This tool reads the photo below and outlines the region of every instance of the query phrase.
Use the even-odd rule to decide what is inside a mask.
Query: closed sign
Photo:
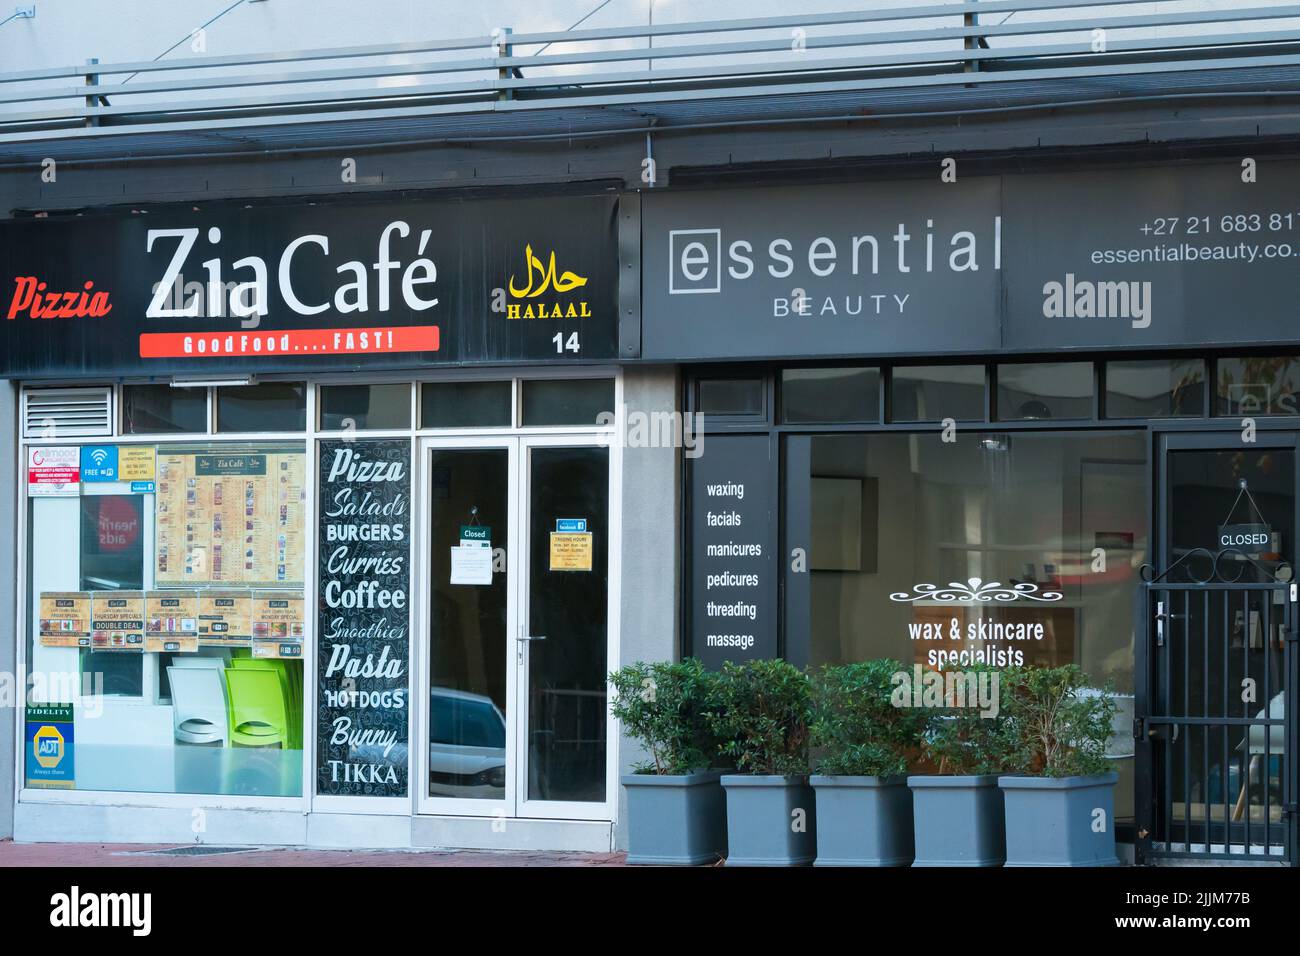
[[[1270,527],[1264,524],[1252,523],[1254,524],[1232,524],[1220,526],[1219,530],[1218,545],[1219,549],[1228,548],[1241,548],[1267,546],[1271,544],[1272,534]]]

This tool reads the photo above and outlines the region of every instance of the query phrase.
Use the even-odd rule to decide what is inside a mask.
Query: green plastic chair
[[[239,667],[226,670],[226,676],[230,710],[229,725],[232,746],[267,747],[278,745],[282,748],[289,748],[291,739],[285,699],[279,675],[272,669]]]
[[[295,662],[281,659],[265,658],[238,657],[231,660],[232,668],[243,670],[255,670],[274,671],[278,676],[286,704],[286,711],[288,716],[289,740],[287,746],[293,749],[302,749],[302,699],[301,666],[294,666]]]

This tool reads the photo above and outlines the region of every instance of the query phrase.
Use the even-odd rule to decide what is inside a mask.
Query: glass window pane
[[[1092,363],[1003,364],[998,366],[997,415],[999,420],[1089,419],[1093,416],[1094,379]]]
[[[486,382],[448,382],[423,384],[421,391],[421,427],[428,428],[508,427],[512,425],[512,383],[508,381]]]
[[[606,799],[607,665],[607,625],[609,549],[609,449],[598,447],[541,447],[530,450],[528,554],[528,600],[524,618],[529,635],[547,638],[530,643],[527,653],[527,676],[530,699],[527,736],[528,799],[567,801],[602,801]],[[575,548],[569,563],[554,556],[556,519],[579,516],[586,519],[585,562],[580,548]]]
[[[764,412],[764,381],[759,378],[707,378],[698,381],[698,409],[701,414],[720,417],[739,416],[762,416]]]
[[[180,388],[167,385],[125,385],[122,390],[123,414],[123,431],[128,434],[171,433],[202,433],[207,431],[207,388]]]
[[[597,425],[602,414],[612,414],[614,410],[614,383],[612,379],[554,380],[539,379],[523,381],[523,406],[522,423],[527,426],[574,425]]]
[[[28,499],[27,660],[32,679],[29,704],[50,706],[53,719],[76,729],[75,762],[43,766],[31,785],[93,791],[295,797],[302,793],[304,719],[302,656],[305,632],[307,461],[303,442],[221,442],[206,438],[130,447],[153,454],[154,481],[127,495],[125,483],[86,484],[78,497],[35,496]]]
[[[1232,416],[1247,415],[1294,415],[1300,413],[1300,405],[1297,401],[1297,392],[1300,388],[1300,356],[1253,356],[1249,357],[1225,358],[1217,360],[1216,414]]]
[[[1199,359],[1189,360],[1153,360],[1108,362],[1105,367],[1106,395],[1105,415],[1109,418],[1155,418],[1204,415],[1205,363]]]
[[[306,389],[302,383],[267,383],[257,385],[221,387],[216,390],[217,412],[217,432],[267,432],[304,430],[306,423]]]
[[[97,692],[107,696],[140,698],[143,693],[143,655],[130,651],[98,651],[87,649],[80,653],[81,675],[92,675],[92,681],[89,686],[98,688]]]
[[[372,385],[322,386],[318,391],[320,402],[320,426],[321,430],[372,429],[404,429],[410,426],[410,386],[404,383]]]
[[[896,367],[892,373],[891,398],[891,418],[893,422],[938,421],[949,418],[959,421],[983,421],[985,414],[985,368],[978,365],[959,366],[926,366]]]
[[[793,435],[785,438],[783,496],[785,546],[807,554],[806,571],[785,571],[786,653],[811,667],[883,659],[897,660],[905,674],[919,668],[960,670],[981,662],[995,667],[1079,665],[1093,687],[1113,684],[1121,714],[1114,727],[1131,726],[1135,679],[1133,597],[1139,585],[1138,569],[1149,558],[1147,500],[1149,477],[1146,432],[996,432],[985,428],[948,443],[941,432]],[[1120,759],[1115,811],[1125,819],[1133,814],[1132,759]],[[1111,738],[1110,754],[1133,754],[1133,737],[1125,731]],[[1106,569],[1097,569],[1094,553],[1105,551]]]
[[[781,383],[782,421],[799,423],[842,422],[875,422],[880,420],[879,395],[879,370],[875,368],[813,368],[809,369],[789,369],[782,372]]]
[[[514,659],[507,637],[507,612],[513,583],[503,569],[491,572],[487,580],[466,581],[455,576],[452,562],[461,540],[461,531],[474,508],[473,518],[489,537],[482,542],[489,549],[503,548],[510,537],[509,454],[506,448],[436,449],[429,454],[432,493],[429,500],[430,565],[427,577],[430,593],[429,662],[430,684],[428,794],[436,798],[504,799],[506,790],[506,720],[513,715],[508,694],[508,670]]]

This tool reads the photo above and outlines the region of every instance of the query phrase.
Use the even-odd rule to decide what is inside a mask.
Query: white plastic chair
[[[167,668],[172,695],[174,734],[177,741],[189,744],[226,744],[229,739],[224,671],[211,667],[173,666]]]
[[[169,666],[189,669],[202,669],[206,668],[222,670],[228,667],[229,652],[224,650],[218,650],[215,655],[206,654],[198,655],[174,655]]]
[[[1268,738],[1267,751],[1270,756],[1282,756],[1285,752],[1284,733],[1285,727],[1281,725],[1268,726],[1252,725],[1249,730],[1247,751],[1251,757],[1246,779],[1243,783],[1234,807],[1233,820],[1241,820],[1246,807],[1249,781],[1257,775],[1262,756],[1266,753],[1264,730],[1268,729]],[[1281,691],[1270,700],[1267,710],[1268,719],[1282,720],[1285,716],[1285,691]],[[1255,716],[1256,720],[1265,719],[1265,710],[1261,709]]]

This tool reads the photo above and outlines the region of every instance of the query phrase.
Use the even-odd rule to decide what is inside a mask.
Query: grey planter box
[[[753,775],[727,774],[720,779],[726,793],[728,866],[792,866],[811,864],[816,856],[815,796],[806,776]],[[794,826],[796,810],[802,810],[805,826],[797,833]]]
[[[1118,865],[1114,825],[1114,790],[1119,774],[1113,772],[1099,775],[1050,778],[1003,776],[998,780],[1005,799],[1007,866],[1056,866],[1073,867]],[[1094,813],[1099,809],[1104,811],[1105,832],[1093,832]]]
[[[620,777],[627,794],[628,832],[629,850],[627,862],[631,864],[666,865],[697,865],[714,863],[726,855],[727,843],[725,798],[720,782],[723,771],[705,771],[688,775],[670,775],[630,774]]]
[[[817,854],[815,866],[862,866],[866,867],[905,866],[912,863],[914,855],[913,803],[906,777],[841,776],[815,775],[809,779],[816,795],[817,837]]]
[[[989,867],[1002,865],[1006,855],[1003,798],[996,774],[975,776],[910,776],[907,780],[914,799],[915,866]]]

